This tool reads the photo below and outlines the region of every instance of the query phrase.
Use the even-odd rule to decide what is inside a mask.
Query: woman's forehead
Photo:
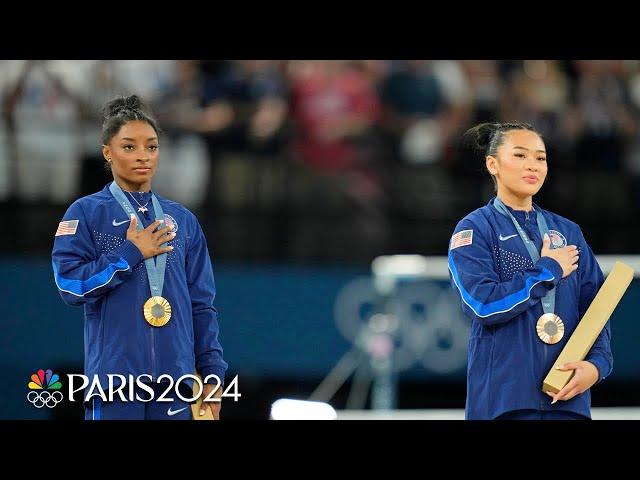
[[[144,121],[137,120],[133,120],[123,124],[114,137],[121,138],[127,137],[130,138],[147,140],[158,137],[153,127]]]
[[[513,130],[505,133],[503,139],[503,146],[510,148],[514,148],[519,146],[531,150],[540,150],[545,151],[545,146],[543,141],[539,135],[534,131],[520,129],[522,130]]]

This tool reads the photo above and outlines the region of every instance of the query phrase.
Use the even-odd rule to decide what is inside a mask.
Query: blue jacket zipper
[[[154,328],[156,327],[151,326],[151,359],[152,371],[151,373],[152,377],[152,381],[155,379],[156,375],[156,371],[155,350],[155,339]]]

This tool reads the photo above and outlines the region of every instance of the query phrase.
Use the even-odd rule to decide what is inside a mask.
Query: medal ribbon
[[[166,252],[156,256],[156,262],[154,262],[154,257],[148,258],[144,260],[152,296],[162,296],[167,256]],[[109,189],[128,216],[135,215],[137,219],[137,231],[143,230],[143,224],[129,201],[120,187],[114,180],[110,185]],[[152,192],[152,202],[154,209],[156,220],[162,221],[160,227],[164,227],[164,214],[159,202]]]
[[[511,213],[497,195],[494,201],[494,207],[502,214],[510,218],[511,219],[531,258],[534,264],[540,259],[540,255],[533,242],[522,228],[516,219]],[[544,313],[554,313],[555,305],[555,285],[541,300]],[[542,212],[538,212],[537,219],[538,217],[537,223],[542,239],[548,232],[548,226]]]

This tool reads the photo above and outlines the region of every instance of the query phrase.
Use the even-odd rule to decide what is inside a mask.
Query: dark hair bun
[[[468,144],[480,152],[486,152],[496,131],[500,128],[500,124],[496,123],[482,123],[468,130],[464,135],[467,144]]]
[[[125,97],[123,96],[118,97],[107,103],[104,109],[104,117],[107,118],[115,116],[124,111],[139,111],[144,109],[144,105],[142,101],[136,94]]]

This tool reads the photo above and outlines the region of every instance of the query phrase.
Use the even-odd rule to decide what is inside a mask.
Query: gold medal
[[[151,325],[157,327],[161,327],[167,324],[171,316],[171,305],[166,299],[160,296],[153,296],[146,301],[143,308],[144,315],[147,322]]]
[[[550,344],[554,344],[560,341],[564,334],[564,325],[560,317],[552,313],[546,313],[540,317],[536,325],[537,334],[544,343]]]

